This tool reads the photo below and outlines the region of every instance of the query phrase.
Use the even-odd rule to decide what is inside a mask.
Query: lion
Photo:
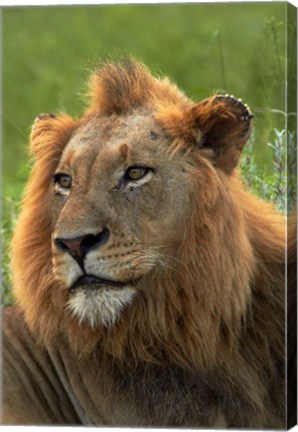
[[[12,242],[12,276],[17,306],[6,309],[3,315],[3,424],[50,424],[161,427],[263,428],[284,428],[286,423],[284,372],[285,329],[285,240],[284,218],[270,205],[252,195],[242,181],[237,170],[241,152],[251,132],[253,115],[247,105],[233,96],[216,94],[195,104],[167,78],[155,78],[143,64],[131,59],[122,62],[106,62],[90,78],[89,104],[82,117],[76,120],[64,114],[42,114],[34,121],[29,145],[35,159]]]

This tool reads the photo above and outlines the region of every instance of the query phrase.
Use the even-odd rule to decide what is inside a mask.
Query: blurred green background
[[[41,112],[66,111],[77,117],[83,112],[83,95],[90,69],[96,60],[107,56],[129,54],[144,62],[155,73],[168,75],[191,97],[197,100],[207,97],[216,91],[226,92],[242,98],[255,112],[255,122],[262,162],[266,165],[266,157],[269,153],[265,146],[273,127],[282,127],[284,119],[281,114],[256,112],[257,108],[285,110],[284,84],[285,34],[285,3],[253,3],[205,4],[194,4],[140,5],[35,7],[4,9],[2,18],[3,30],[3,68],[4,194],[14,194],[15,187],[26,179],[26,148],[29,129],[35,117]]]
[[[82,114],[85,103],[86,81],[97,59],[113,56],[131,55],[143,62],[156,74],[167,75],[194,100],[200,100],[217,92],[232,94],[248,103],[255,115],[255,160],[265,172],[272,169],[272,153],[266,144],[273,139],[274,128],[281,130],[285,128],[285,39],[286,3],[225,3],[88,6],[79,6],[2,8],[3,76],[3,216],[3,227],[2,232],[8,245],[17,214],[21,194],[28,175],[30,164],[27,154],[27,146],[30,126],[37,115],[43,112],[67,112],[76,117]],[[8,265],[7,251],[4,250],[4,262]]]

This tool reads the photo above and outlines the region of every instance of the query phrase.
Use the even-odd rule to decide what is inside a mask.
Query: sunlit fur
[[[80,324],[67,310],[67,289],[53,276],[51,252],[52,216],[53,211],[50,184],[61,153],[77,123],[65,115],[35,123],[31,137],[31,147],[36,160],[26,191],[12,246],[12,263],[15,295],[25,314],[28,324],[44,343],[54,342],[60,333],[68,335],[71,347],[85,357],[91,354],[98,343],[119,362],[132,365],[141,360],[150,363],[166,361],[191,370],[221,370],[229,384],[249,406],[251,416],[255,415],[260,424],[269,424],[273,418],[266,405],[270,406],[266,392],[268,377],[275,374],[276,362],[283,368],[284,338],[284,274],[285,250],[284,219],[268,204],[260,201],[247,191],[235,170],[244,142],[237,138],[238,124],[233,113],[223,104],[213,105],[214,99],[204,105],[195,104],[166,79],[153,78],[143,66],[131,61],[126,64],[107,64],[94,74],[90,82],[91,103],[86,112],[86,118],[96,111],[102,116],[118,115],[147,107],[155,110],[156,118],[173,139],[172,152],[185,151],[191,159],[187,172],[192,190],[192,211],[179,248],[170,268],[157,267],[146,292],[127,310],[122,313],[114,326],[106,328]],[[204,136],[210,136],[216,128],[210,148],[204,148]],[[278,382],[271,384],[273,399]],[[209,112],[216,109],[215,117]]]

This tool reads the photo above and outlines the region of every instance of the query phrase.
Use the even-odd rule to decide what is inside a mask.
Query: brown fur
[[[268,204],[260,201],[247,191],[234,169],[238,162],[242,148],[249,135],[239,118],[240,107],[235,108],[225,100],[218,100],[214,97],[195,105],[166,79],[156,79],[142,66],[132,61],[127,64],[107,64],[92,77],[90,86],[91,102],[85,116],[76,122],[65,116],[38,119],[31,136],[31,147],[37,161],[26,189],[23,207],[13,241],[13,274],[16,297],[34,334],[46,347],[65,337],[71,349],[83,360],[94,354],[99,347],[118,364],[138,368],[141,364],[170,366],[191,372],[212,374],[215,388],[223,395],[221,405],[229,426],[248,427],[284,427],[283,369],[284,365],[284,278],[285,246],[284,219]],[[172,143],[169,149],[169,158],[179,154],[186,158],[185,168],[188,181],[191,206],[187,226],[183,226],[182,240],[173,255],[176,270],[166,272],[159,268],[152,272],[149,287],[154,288],[154,296],[150,289],[141,291],[138,301],[124,312],[113,328],[92,330],[89,326],[81,326],[64,308],[69,291],[55,279],[52,268],[51,238],[57,216],[50,191],[52,178],[62,153],[72,134],[83,125],[101,118],[108,123],[111,119],[148,110],[154,113],[155,120]],[[124,159],[130,152],[124,144],[121,151]]]

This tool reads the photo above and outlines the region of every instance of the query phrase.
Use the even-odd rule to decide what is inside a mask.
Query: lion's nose
[[[104,228],[100,233],[96,235],[92,234],[87,234],[82,236],[71,238],[55,238],[54,242],[59,249],[64,251],[70,254],[74,258],[78,261],[82,262],[89,251],[96,248],[104,245],[107,241],[109,237],[110,233],[109,228]]]

